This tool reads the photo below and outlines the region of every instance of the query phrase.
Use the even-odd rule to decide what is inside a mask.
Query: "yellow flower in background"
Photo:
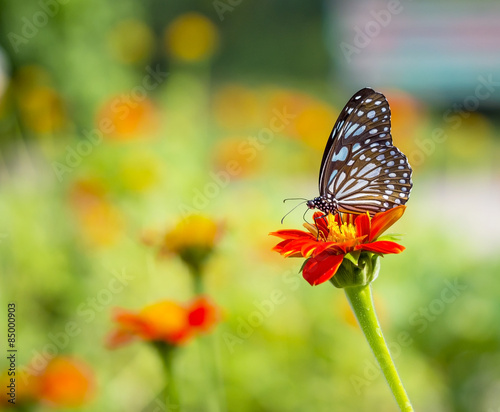
[[[218,44],[218,35],[216,27],[209,19],[202,15],[197,13],[187,13],[175,19],[167,28],[165,34],[165,43],[168,53],[174,58],[185,61],[194,62],[204,60],[212,56]]]
[[[13,90],[22,119],[27,128],[36,133],[43,134],[51,133],[60,130],[67,122],[65,106],[64,102],[61,96],[55,89],[51,87],[51,78],[49,74],[43,67],[34,65],[21,66],[14,75],[13,84]]]
[[[218,124],[225,129],[236,131],[249,128],[258,124],[261,118],[260,99],[254,91],[241,85],[234,84],[227,85],[219,89],[215,94],[213,101],[213,107],[215,118]]]
[[[332,107],[322,102],[313,100],[298,114],[295,120],[295,126],[297,134],[305,143],[318,150],[323,150],[325,146],[325,142],[331,131],[337,115]]]
[[[25,93],[19,103],[20,109],[24,123],[34,132],[42,134],[51,133],[61,129],[64,125],[66,121],[65,110],[63,101],[61,97],[54,89],[47,87],[38,87]]]
[[[211,254],[221,234],[222,230],[221,224],[205,216],[194,214],[186,217],[179,221],[177,225],[163,236],[160,247],[161,254],[176,254],[192,269],[194,273],[199,274],[203,265]]]
[[[214,247],[220,232],[220,225],[213,220],[203,215],[189,215],[178,222],[174,228],[165,234],[163,241],[163,250],[167,252],[176,253],[180,253],[184,250],[191,247],[210,249]]]
[[[108,44],[112,54],[117,60],[123,63],[136,63],[144,60],[150,55],[154,45],[154,36],[150,27],[145,23],[139,20],[133,19],[128,19],[118,23],[112,28],[108,34]]]

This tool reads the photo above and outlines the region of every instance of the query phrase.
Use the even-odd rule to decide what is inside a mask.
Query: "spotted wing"
[[[336,198],[340,212],[353,213],[380,212],[407,202],[412,185],[411,178],[412,171],[405,156],[392,143],[391,130],[391,114],[389,105],[384,95],[369,88],[365,88],[356,93],[344,107],[333,129],[324,153],[320,175],[320,196]]]

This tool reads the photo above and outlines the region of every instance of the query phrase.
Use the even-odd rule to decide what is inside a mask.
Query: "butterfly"
[[[371,214],[382,212],[399,205],[403,205],[408,201],[412,185],[412,170],[405,155],[393,145],[391,133],[391,113],[388,101],[382,93],[377,92],[370,88],[363,88],[352,96],[339,115],[327,142],[321,164],[319,178],[319,196],[306,202],[309,209],[318,209],[325,214],[348,213],[358,214],[367,212]]]

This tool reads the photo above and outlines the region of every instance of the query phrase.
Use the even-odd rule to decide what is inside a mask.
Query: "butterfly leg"
[[[343,224],[342,215],[339,211],[338,214],[338,215],[340,223],[339,228],[339,230],[342,234],[342,228]]]
[[[318,241],[319,237],[319,232],[320,234],[319,228],[316,222],[317,219],[324,219],[325,222],[328,226],[328,223],[326,219],[327,215],[328,214],[323,214],[323,215],[315,217],[314,219],[314,223],[317,230],[317,236],[316,241]]]

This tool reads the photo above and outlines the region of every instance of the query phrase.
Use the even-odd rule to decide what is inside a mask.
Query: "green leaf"
[[[299,273],[302,273],[305,266],[307,262],[310,258],[307,258],[302,264],[301,269],[300,267]]]
[[[391,241],[398,242],[402,240],[404,236],[403,234],[388,234],[390,235],[385,235],[377,238],[376,240],[379,241]]]
[[[358,261],[361,253],[361,251],[357,250],[359,251],[354,251],[349,253],[345,255],[345,258],[352,262],[353,264],[357,266],[358,265]]]

